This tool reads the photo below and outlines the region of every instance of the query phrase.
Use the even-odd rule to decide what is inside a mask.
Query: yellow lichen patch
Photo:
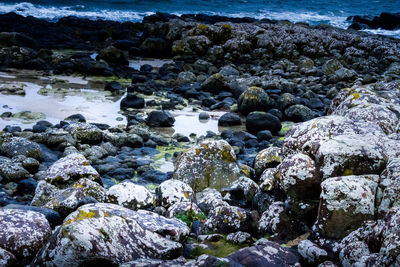
[[[344,174],[343,172],[343,176],[346,176],[353,175],[353,170],[349,169],[345,169]]]
[[[223,24],[222,27],[223,30],[226,31],[231,31],[232,28],[230,24]]]
[[[203,34],[207,33],[210,28],[210,27],[204,24],[199,24],[197,27],[198,31],[202,34]]]
[[[357,100],[359,97],[359,93],[353,93],[352,95],[354,100]]]
[[[86,219],[97,218],[98,216],[99,215],[92,211],[86,212],[83,210],[79,210],[78,214],[75,218],[67,220],[65,223],[65,225],[71,224],[72,222],[81,221]],[[107,217],[106,214],[107,213],[104,213],[104,217]]]

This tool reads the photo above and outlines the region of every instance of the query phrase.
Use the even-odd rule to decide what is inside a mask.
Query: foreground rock
[[[122,207],[111,204],[88,204],[71,213],[53,235],[49,241],[40,251],[33,262],[33,264],[52,266],[65,266],[90,264],[94,262],[100,262],[103,264],[118,264],[141,258],[158,258],[169,259],[179,257],[182,252],[182,245],[176,242],[170,240],[148,229],[145,222],[142,224],[137,221],[136,212]]]
[[[174,177],[176,179],[181,180],[189,185],[196,193],[208,187],[216,188],[218,190],[229,185],[240,176],[241,170],[237,162],[236,156],[231,146],[225,140],[220,140],[218,141],[206,141],[182,153],[177,160],[175,168]]]
[[[14,209],[4,209],[0,211],[0,247],[6,250],[17,258],[23,264],[28,264],[30,259],[34,257],[36,253],[44,244],[51,235],[51,229],[49,223],[43,214],[37,212]],[[1,256],[0,261],[1,263]]]

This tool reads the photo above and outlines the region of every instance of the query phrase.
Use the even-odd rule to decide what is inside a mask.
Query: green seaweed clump
[[[204,213],[200,212],[201,213],[196,213],[193,209],[189,209],[189,210],[185,212],[179,213],[176,216],[176,218],[186,223],[188,227],[190,227],[191,228],[194,221],[198,220],[202,221],[206,219],[207,218]]]

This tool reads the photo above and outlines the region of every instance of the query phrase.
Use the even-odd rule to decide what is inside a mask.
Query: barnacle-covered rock
[[[134,184],[130,182],[123,182],[118,184],[114,185],[107,190],[106,195],[106,201],[110,203],[117,204],[124,207],[131,209],[142,209],[150,207],[153,205],[153,195],[148,189],[143,186]]]
[[[255,158],[254,167],[257,177],[261,175],[265,169],[269,168],[273,168],[277,166],[282,160],[281,149],[278,147],[269,147],[265,149],[260,151]]]
[[[43,214],[31,211],[25,211],[17,209],[0,209],[0,248],[4,249],[13,254],[20,262],[21,259],[23,264],[29,264],[29,260],[33,258],[38,250],[40,249],[51,235],[51,228],[48,221]],[[9,260],[9,254],[3,253]],[[0,264],[2,260],[0,255]]]
[[[229,185],[238,178],[240,178],[241,170],[237,162],[236,156],[232,147],[225,140],[219,140],[217,141],[207,141],[195,146],[184,152],[178,157],[175,168],[174,177],[176,179],[181,180],[191,186],[195,193],[209,187],[219,190]]]
[[[365,175],[363,176],[346,176],[330,178],[321,183],[321,195],[320,206],[318,214],[318,218],[316,223],[317,229],[324,237],[334,239],[342,238],[360,226],[366,220],[374,219],[375,209],[375,203],[377,184],[379,177],[376,175]]]
[[[96,126],[92,124],[84,123],[71,123],[64,129],[71,134],[74,139],[81,143],[94,144],[101,142],[103,138],[103,132]]]
[[[191,187],[187,184],[179,180],[174,179],[170,179],[161,183],[156,189],[157,200],[160,205],[166,208],[168,208],[172,205],[179,202],[189,201],[193,195],[193,191]]]
[[[239,207],[227,205],[222,205],[217,207],[208,214],[208,218],[206,222],[205,221],[205,226],[211,230],[224,233],[230,233],[240,231],[246,231],[244,232],[250,231],[252,226],[251,223],[253,220],[249,211],[245,209]]]
[[[46,176],[45,180],[49,183],[55,185],[60,188],[65,188],[82,178],[86,178],[90,180],[95,181],[102,184],[100,176],[96,170],[90,165],[88,160],[81,154],[77,153],[72,153],[60,159],[51,165],[46,172]]]
[[[179,257],[182,252],[182,245],[176,242],[164,237],[159,234],[152,231],[154,229],[153,220],[141,222],[137,222],[143,215],[131,210],[112,204],[97,203],[85,205],[69,215],[61,226],[56,231],[48,242],[37,255],[32,265],[61,266],[76,266],[90,264],[94,262],[101,263],[105,265],[115,265],[141,258],[150,258],[171,259]]]

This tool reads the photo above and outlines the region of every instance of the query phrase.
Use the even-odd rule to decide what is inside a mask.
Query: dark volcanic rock
[[[120,105],[121,109],[131,108],[138,109],[144,108],[145,104],[144,98],[138,97],[136,94],[128,93],[126,97],[122,99]]]
[[[268,130],[272,132],[272,133],[276,133],[279,132],[282,127],[280,120],[275,116],[269,113],[258,111],[254,111],[249,114],[246,118],[246,129],[251,133],[255,134],[263,130]]]
[[[241,120],[239,116],[239,115],[232,113],[226,113],[220,117],[218,121],[218,125],[221,126],[230,126],[241,125]]]
[[[170,112],[166,111],[151,111],[146,120],[147,125],[151,126],[152,127],[170,127],[174,125],[175,119],[173,115]]]

